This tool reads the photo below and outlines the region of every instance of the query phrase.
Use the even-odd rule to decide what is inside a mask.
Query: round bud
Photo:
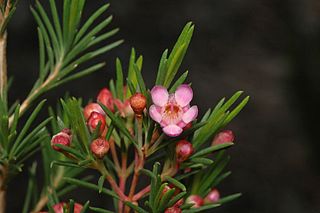
[[[87,120],[90,116],[92,112],[96,112],[104,115],[105,114],[103,110],[99,104],[95,103],[88,103],[90,104],[86,105],[83,111],[85,119]]]
[[[145,96],[141,93],[135,93],[135,94],[131,96],[130,101],[130,103],[131,107],[135,114],[140,115],[142,115],[143,112],[146,107],[147,101]]]
[[[69,211],[70,209],[69,204],[68,204],[64,202],[59,202],[61,203],[56,204],[53,206],[52,207],[55,213],[64,213],[64,209],[68,210]],[[81,204],[75,203],[74,204],[74,211],[72,212],[76,213],[80,213],[83,207]]]
[[[102,88],[104,89],[101,89],[97,97],[97,101],[101,103],[107,107],[110,111],[114,112],[114,101],[113,96],[111,91],[106,88]]]
[[[176,145],[176,157],[178,162],[182,162],[186,160],[192,155],[193,151],[193,147],[191,143],[185,140],[180,140]]]
[[[214,138],[212,142],[212,145],[216,145],[234,141],[234,135],[232,131],[230,130],[226,130],[224,131],[223,131],[217,134]]]
[[[105,140],[101,138],[100,138],[93,140],[90,146],[91,151],[96,157],[100,159],[104,157],[107,153],[109,149],[109,145],[108,141]]]
[[[186,203],[188,204],[192,204],[194,205],[190,208],[197,208],[201,207],[204,203],[203,199],[198,195],[191,195],[186,199]]]
[[[106,120],[104,115],[96,112],[92,112],[87,122],[87,124],[91,132],[94,132],[100,122],[100,133],[102,133],[106,126]]]
[[[67,135],[72,136],[72,133],[70,129],[69,128],[65,128],[61,130],[62,133],[66,133]]]
[[[182,213],[182,210],[178,207],[171,207],[167,209],[166,208],[165,213]]]
[[[63,132],[59,132],[59,133],[53,136],[51,140],[51,145],[53,149],[57,151],[60,151],[63,150],[55,145],[60,144],[64,146],[70,146],[71,140],[71,139],[70,135],[67,134]]]
[[[212,189],[207,195],[204,200],[204,202],[209,204],[210,203],[216,203],[220,198],[220,194],[218,190],[216,189]]]

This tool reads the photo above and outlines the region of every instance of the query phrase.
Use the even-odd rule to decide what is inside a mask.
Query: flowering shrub
[[[112,212],[101,207],[92,207],[89,201],[81,205],[72,200],[66,201],[60,200],[61,196],[78,187],[84,187],[110,197],[114,200],[114,211],[119,213],[136,211],[140,213],[199,212],[214,208],[239,197],[240,193],[224,196],[218,189],[218,184],[232,173],[224,171],[230,159],[225,150],[233,145],[234,136],[231,130],[224,130],[228,124],[242,109],[249,100],[247,96],[231,109],[239,99],[243,92],[237,92],[228,100],[222,99],[213,109],[208,109],[202,117],[198,116],[198,106],[190,104],[194,95],[199,95],[196,88],[192,89],[187,79],[188,71],[177,77],[178,71],[188,47],[195,27],[191,22],[186,24],[171,52],[164,50],[158,68],[156,80],[151,88],[146,87],[142,70],[143,58],[132,49],[127,71],[124,71],[120,59],[116,59],[116,80],[111,79],[108,86],[103,85],[94,102],[83,104],[83,100],[72,97],[62,99],[58,109],[49,108],[50,117],[36,127],[27,134],[35,117],[43,106],[44,101],[38,105],[20,131],[17,127],[18,120],[28,108],[30,103],[43,93],[63,83],[97,70],[104,64],[98,64],[74,74],[69,74],[82,63],[119,45],[121,41],[107,45],[91,52],[85,53],[88,48],[115,34],[117,30],[99,34],[102,29],[107,26],[111,18],[106,19],[96,26],[92,23],[108,8],[108,4],[100,8],[80,27],[80,20],[85,0],[65,0],[61,20],[54,0],[49,0],[52,14],[52,22],[39,2],[32,11],[39,26],[40,66],[39,78],[30,94],[23,103],[8,110],[6,95],[7,87],[3,87],[0,105],[1,121],[1,184],[6,184],[22,167],[22,163],[35,152],[40,145],[43,158],[45,182],[40,194],[36,186],[36,163],[30,169],[30,178],[23,212],[39,212],[46,208],[51,212],[83,213],[90,210],[94,212]],[[100,175],[99,179],[95,180],[88,176],[81,175],[85,169]],[[148,176],[148,181],[141,181],[141,176]],[[0,202],[4,202],[4,197],[0,193]],[[8,2],[9,12],[13,7]],[[50,121],[51,128],[47,127]]]

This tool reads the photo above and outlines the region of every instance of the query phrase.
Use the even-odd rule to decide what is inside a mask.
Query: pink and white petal
[[[190,106],[189,103],[188,105],[182,108],[183,112],[185,112],[189,110]]]
[[[168,123],[163,120],[160,122],[160,126],[163,128],[169,125],[168,124]]]
[[[161,114],[159,113],[156,106],[155,105],[151,105],[149,109],[149,114],[151,118],[155,121],[159,123],[161,122],[162,118]]]
[[[169,125],[163,128],[163,132],[168,136],[173,137],[179,136],[182,133],[183,129],[176,125],[172,124],[170,125]]]
[[[190,86],[186,84],[182,84],[184,85],[179,86],[175,92],[175,99],[177,103],[178,104],[182,107],[184,107],[188,105],[191,101],[193,97],[193,92]]]
[[[186,123],[189,123],[195,119],[196,119],[196,118],[198,115],[198,107],[196,106],[192,106],[188,111],[184,113],[182,117],[182,121]]]
[[[187,124],[185,122],[181,121],[177,124],[180,128],[184,128]]]
[[[169,98],[169,94],[166,88],[162,86],[154,86],[152,90],[151,91],[151,95],[153,103],[158,106],[165,106],[163,105],[167,104]]]

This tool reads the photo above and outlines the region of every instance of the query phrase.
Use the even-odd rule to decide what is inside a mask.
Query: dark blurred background
[[[217,209],[212,212],[238,212],[313,213],[320,212],[320,141],[318,141],[320,112],[320,0],[199,0],[195,1],[177,0],[150,1],[146,0],[111,0],[110,14],[114,14],[113,27],[120,27],[120,32],[116,37],[126,39],[124,44],[100,58],[107,62],[107,66],[100,72],[73,82],[45,95],[53,105],[67,90],[73,95],[87,99],[95,97],[98,91],[114,74],[114,60],[118,55],[123,61],[127,61],[132,46],[144,56],[143,72],[150,88],[153,83],[158,63],[163,49],[172,47],[181,29],[187,21],[192,20],[196,26],[195,33],[181,70],[190,70],[188,81],[192,82],[195,95],[194,102],[200,106],[201,114],[209,107],[213,107],[221,97],[228,97],[238,90],[243,90],[252,97],[248,105],[229,127],[236,133],[236,146],[231,149],[232,160],[230,165],[233,175],[220,186],[223,195],[235,192],[243,192],[241,199]],[[35,4],[30,0],[21,0],[15,16],[10,24],[8,49],[9,73],[15,77],[10,96],[11,101],[24,98],[37,77],[38,53],[38,45],[35,23],[28,6]],[[26,190],[26,177],[25,173],[18,176],[11,184],[13,188],[9,193],[9,201],[8,212],[19,212],[23,201],[21,194]],[[89,0],[84,16],[87,16],[105,1]],[[80,190],[79,200],[98,200],[96,193]],[[112,201],[100,200],[98,205],[105,206],[110,205]]]

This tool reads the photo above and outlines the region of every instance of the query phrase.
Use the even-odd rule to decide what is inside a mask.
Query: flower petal
[[[168,102],[169,94],[166,88],[162,86],[154,86],[152,90],[151,91],[151,95],[153,103],[158,106],[163,106]]]
[[[155,105],[151,105],[149,109],[149,114],[151,118],[155,121],[159,123],[161,122],[162,118],[161,114],[159,113],[156,106]]]
[[[198,107],[196,106],[192,106],[189,110],[184,113],[182,117],[183,122],[188,123],[189,123],[195,119],[197,117],[198,113]]]
[[[167,135],[171,137],[175,137],[180,135],[182,133],[183,129],[176,125],[172,124],[170,125],[169,125],[163,128],[163,132]]]
[[[188,105],[191,101],[193,97],[193,92],[190,86],[186,84],[182,84],[184,85],[179,86],[176,91],[175,94],[175,99],[178,104],[182,107],[184,107]]]

